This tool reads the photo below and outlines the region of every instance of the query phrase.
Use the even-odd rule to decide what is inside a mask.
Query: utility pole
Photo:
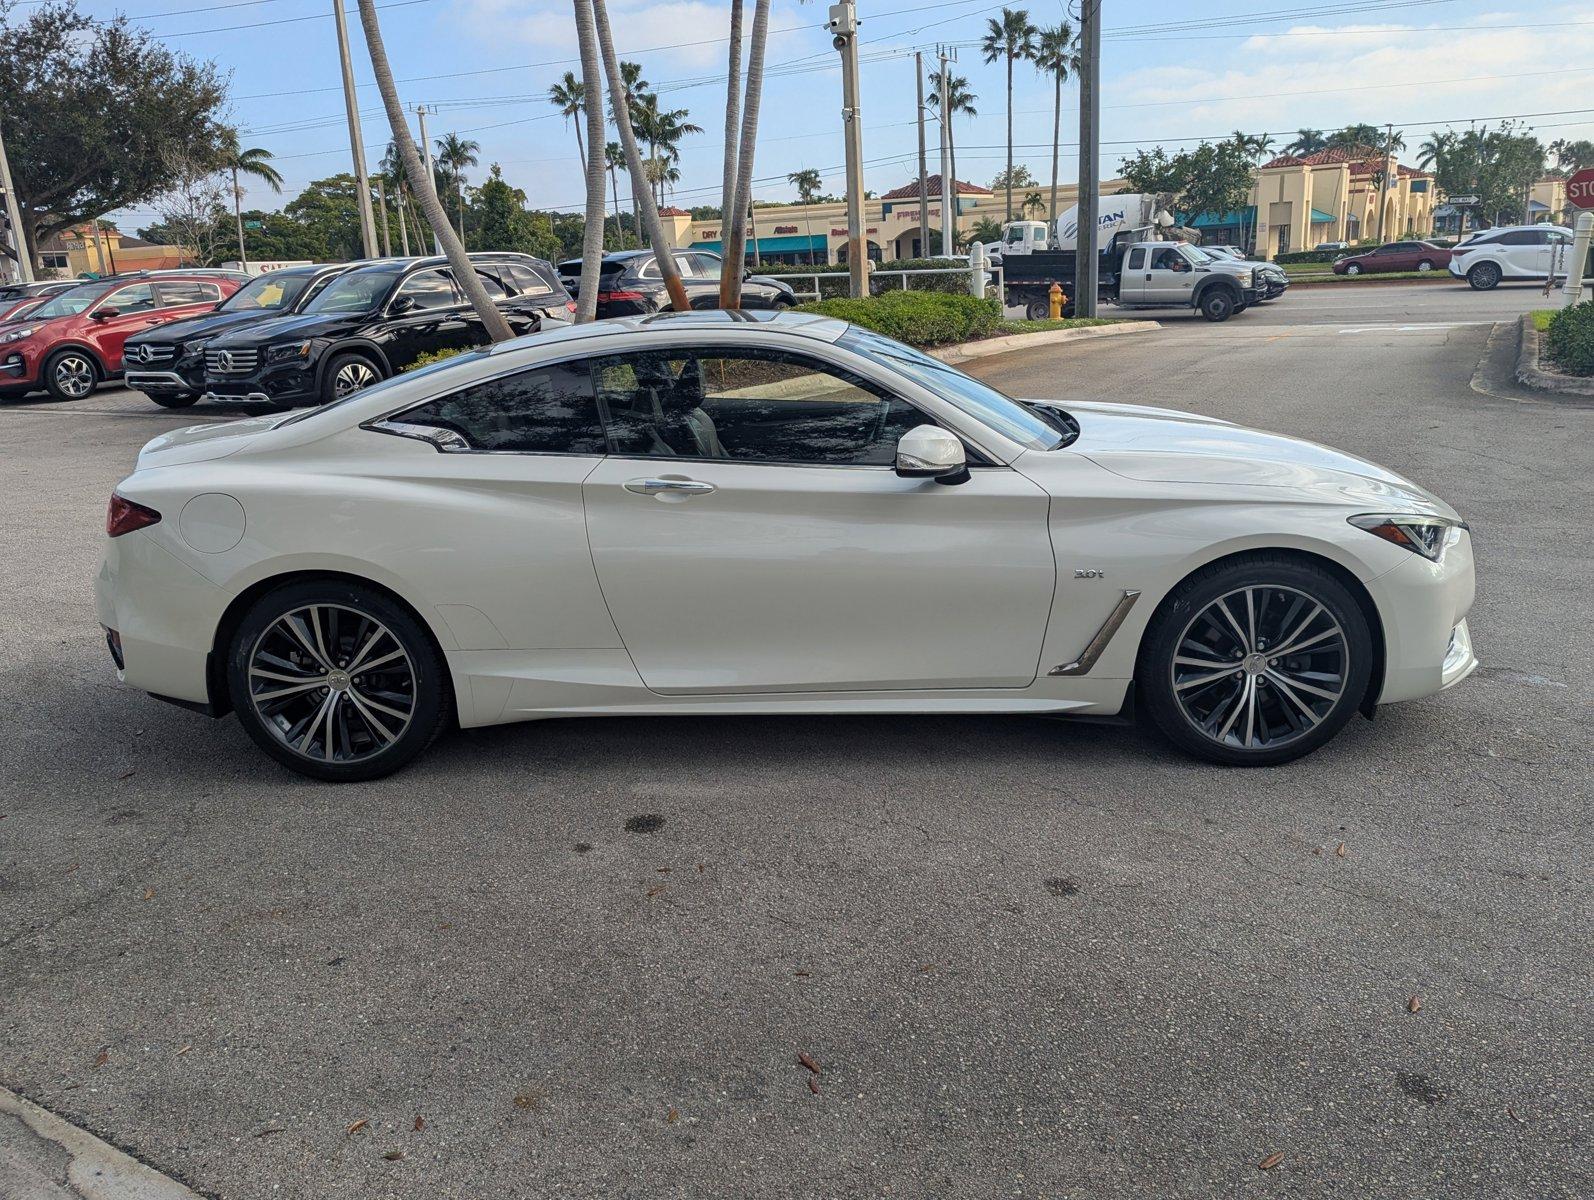
[[[1378,206],[1378,241],[1383,242],[1385,238],[1385,212],[1389,191],[1398,178],[1398,171],[1392,166],[1393,150],[1393,123],[1386,125],[1385,161],[1383,165],[1383,174],[1382,187],[1377,200]]]
[[[382,252],[384,257],[391,257],[391,233],[389,224],[387,199],[385,189],[385,182],[379,174],[376,179],[379,206],[381,210],[381,234]]]
[[[919,191],[919,222],[921,241],[919,257],[929,257],[928,195],[926,150],[924,80],[921,52],[915,51],[915,64],[917,105],[916,109],[917,123]],[[943,253],[949,252],[943,248]]]
[[[843,86],[843,113],[846,171],[848,246],[850,293],[855,298],[869,295],[869,264],[863,214],[862,124],[859,97],[859,71],[857,41],[857,17],[853,0],[842,0],[830,7],[828,26],[833,35],[833,44],[841,55]]]
[[[34,282],[33,266],[28,247],[28,240],[24,230],[4,144],[3,131],[0,131],[0,188],[4,191],[7,221],[10,229],[10,239],[15,250],[18,278],[23,283]]]
[[[417,105],[416,110],[418,116],[422,154],[424,159],[427,186],[435,191],[435,171],[433,163],[431,143],[427,135],[426,117],[429,110],[425,105]],[[439,255],[443,254],[439,237],[434,229],[432,238],[433,244],[433,254]],[[422,232],[418,229],[418,236],[423,246],[425,240]]]
[[[402,256],[406,258],[411,257],[409,239],[405,213],[406,206],[406,199],[402,180],[399,181],[396,199]]]
[[[378,248],[370,192],[370,184],[366,163],[343,0],[332,0],[348,123],[364,254],[366,258],[377,258]]]
[[[1100,98],[1100,0],[1080,0],[1080,134],[1079,139],[1076,254],[1076,281],[1075,314],[1080,317],[1095,317],[1097,309],[1099,259],[1096,247],[1098,216]]]
[[[942,254],[950,255],[956,252],[954,198],[955,181],[951,180],[950,121],[949,105],[948,56],[942,47],[939,51],[938,102],[940,121],[940,154]]]

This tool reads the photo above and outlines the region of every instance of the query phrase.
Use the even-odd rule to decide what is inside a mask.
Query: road
[[[141,442],[180,419],[108,392],[74,408],[37,403],[4,411],[9,514],[0,528],[0,897],[0,1081],[212,1197],[851,1197],[855,1196],[1567,1198],[1591,1195],[1590,834],[1594,408],[1518,394],[1487,323],[1535,301],[1526,291],[1476,295],[1422,286],[1377,288],[1378,321],[1347,297],[1302,293],[1218,327],[1175,319],[1162,332],[987,360],[978,373],[1016,394],[1171,404],[1326,441],[1385,462],[1444,493],[1474,524],[1481,584],[1472,628],[1485,668],[1449,694],[1383,711],[1305,761],[1273,771],[1221,771],[1183,759],[1135,729],[1011,718],[581,720],[454,734],[397,779],[333,789],[289,777],[257,754],[233,721],[212,722],[116,688],[89,599],[105,498]],[[798,1053],[821,1066],[815,1095]]]

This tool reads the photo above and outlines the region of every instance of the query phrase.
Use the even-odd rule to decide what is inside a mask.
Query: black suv
[[[360,264],[325,264],[286,268],[261,275],[227,298],[212,312],[165,324],[127,338],[124,350],[125,383],[165,408],[189,407],[206,390],[204,350],[212,338],[248,324],[302,311],[330,281]]]
[[[670,308],[661,272],[652,249],[609,253],[601,261],[596,315],[600,318],[650,314]],[[718,309],[722,258],[716,253],[696,249],[672,251],[693,309]],[[778,279],[744,273],[741,308],[746,309],[784,309],[800,303],[792,288]],[[563,261],[558,268],[565,287],[574,295],[578,293],[581,259]]]
[[[206,395],[213,399],[263,401],[283,410],[301,403],[327,403],[406,369],[423,355],[444,350],[468,350],[491,341],[481,320],[464,298],[443,256],[414,259],[384,259],[359,263],[327,284],[298,314],[256,322],[213,338],[205,348]],[[574,305],[548,261],[506,251],[470,254],[482,282],[517,336],[571,323]]]

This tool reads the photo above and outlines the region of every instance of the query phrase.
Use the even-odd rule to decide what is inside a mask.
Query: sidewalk
[[[0,1200],[200,1200],[197,1194],[10,1091],[0,1087]]]

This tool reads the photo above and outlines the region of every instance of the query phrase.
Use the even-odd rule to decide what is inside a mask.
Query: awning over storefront
[[[1242,210],[1231,210],[1222,214],[1209,211],[1195,215],[1193,219],[1187,215],[1181,217],[1179,222],[1182,226],[1203,229],[1229,227],[1238,227],[1242,225],[1255,225],[1256,211],[1255,206],[1248,206]]]
[[[827,248],[826,236],[822,234],[806,235],[788,235],[757,238],[757,245],[760,252],[767,253],[804,252],[809,251],[824,252]],[[722,242],[718,240],[707,241],[696,241],[690,244],[689,249],[702,249],[722,254]],[[747,243],[747,253],[752,254],[753,240],[750,236]]]
[[[1332,223],[1335,218],[1331,215],[1313,207],[1311,211],[1311,223],[1315,224]]]

